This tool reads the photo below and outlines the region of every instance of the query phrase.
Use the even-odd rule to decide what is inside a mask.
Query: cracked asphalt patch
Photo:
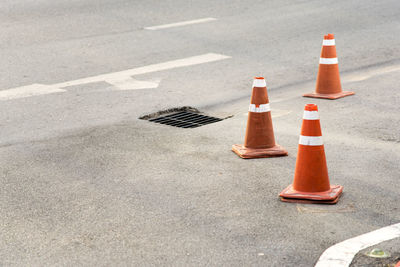
[[[395,267],[396,263],[400,262],[400,238],[396,238],[396,239],[384,242],[371,247],[365,249],[356,254],[350,266],[351,267]],[[390,257],[386,258],[375,258],[369,257],[364,254],[371,251],[373,248],[377,248],[381,249],[386,252],[390,253]]]

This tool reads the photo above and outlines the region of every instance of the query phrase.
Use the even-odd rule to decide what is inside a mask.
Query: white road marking
[[[147,81],[141,81],[128,77],[123,78],[117,77],[119,78],[109,78],[104,81],[114,86],[120,90],[131,90],[146,89],[157,88],[159,85],[159,81],[155,82]]]
[[[126,77],[143,74],[155,72],[177,68],[184,67],[217,61],[230,58],[232,57],[223,55],[219,54],[209,53],[206,54],[170,61],[165,62],[127,70],[106,74],[84,78],[66,82],[56,84],[53,86],[60,87],[64,87],[85,84],[97,82],[102,81],[109,79],[125,79]]]
[[[106,82],[114,86],[118,90],[132,90],[154,88],[158,88],[159,81],[141,81],[131,78],[131,76],[155,72],[184,67],[206,63],[227,59],[232,57],[219,54],[209,53],[201,55],[150,65],[126,70],[117,72],[99,75],[50,85],[38,84],[34,84],[0,91],[0,100],[8,100],[20,98],[55,93],[64,92],[67,90],[61,88],[98,82]]]
[[[0,100],[8,100],[21,98],[40,95],[55,93],[65,92],[66,90],[58,88],[58,87],[50,85],[38,84],[33,84],[31,85],[23,86],[1,91],[0,92]]]
[[[349,239],[334,245],[327,249],[320,257],[315,267],[342,267],[350,265],[355,255],[361,250],[385,241],[400,237],[400,223],[397,223],[390,226],[384,227],[374,231]]]
[[[143,29],[150,30],[156,30],[168,28],[183,26],[193,24],[203,23],[217,20],[218,19],[214,18],[208,17],[210,18],[204,18],[195,20],[185,21],[174,23],[160,25],[156,26],[146,27]]]

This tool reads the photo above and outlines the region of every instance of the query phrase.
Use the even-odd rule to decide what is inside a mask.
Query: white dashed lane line
[[[131,76],[155,72],[207,63],[227,59],[231,57],[229,56],[211,53],[201,55],[150,65],[126,70],[122,71],[105,74],[79,79],[60,83],[50,85],[40,84],[34,84],[0,91],[0,99],[2,101],[34,96],[48,94],[65,92],[64,87],[80,85],[98,82],[106,82],[114,86],[115,90],[131,90],[155,88],[158,88],[159,81],[140,81],[132,78]]]
[[[371,246],[378,244],[385,241],[400,237],[400,223],[397,223],[390,226],[384,227],[374,231],[349,239],[334,245],[327,249],[320,257],[315,267],[346,267],[350,265],[354,257],[359,251]]]
[[[205,18],[194,20],[185,21],[167,24],[160,25],[156,26],[146,27],[143,29],[150,30],[157,30],[169,28],[184,26],[194,24],[204,23],[217,20],[218,19],[214,18],[208,17],[210,18]]]

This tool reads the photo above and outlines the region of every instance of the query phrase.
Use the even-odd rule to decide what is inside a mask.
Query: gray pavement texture
[[[6,0],[0,2],[0,57],[0,90],[36,83],[52,84],[211,52],[232,56],[227,60],[137,76],[140,80],[161,79],[158,89],[113,92],[105,82],[71,87],[63,93],[0,102],[0,265],[5,266],[266,266],[313,266],[326,248],[346,239],[399,222],[400,114],[398,79],[400,70],[399,1],[217,1],[146,1],[106,0],[94,1]],[[337,205],[326,206],[283,203],[278,200],[278,193],[292,182],[303,109],[305,103],[318,103],[331,183],[344,185],[344,193]],[[266,76],[271,104],[276,141],[289,151],[289,157],[251,160],[240,159],[230,151],[232,144],[243,142],[252,76]],[[356,95],[333,101],[302,98],[302,94],[314,90],[322,35],[335,32],[343,89],[355,91]],[[234,117],[196,129],[180,129],[138,120],[140,116],[161,110],[190,105],[210,115]],[[144,27],[200,18],[215,17],[217,21],[148,32]],[[390,249],[393,254],[400,252],[397,238]]]

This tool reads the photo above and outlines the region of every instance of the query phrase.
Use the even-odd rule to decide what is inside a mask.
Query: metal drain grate
[[[219,118],[207,116],[191,112],[185,111],[181,111],[175,113],[160,117],[152,119],[149,119],[149,121],[162,124],[183,128],[194,128],[224,120]]]

